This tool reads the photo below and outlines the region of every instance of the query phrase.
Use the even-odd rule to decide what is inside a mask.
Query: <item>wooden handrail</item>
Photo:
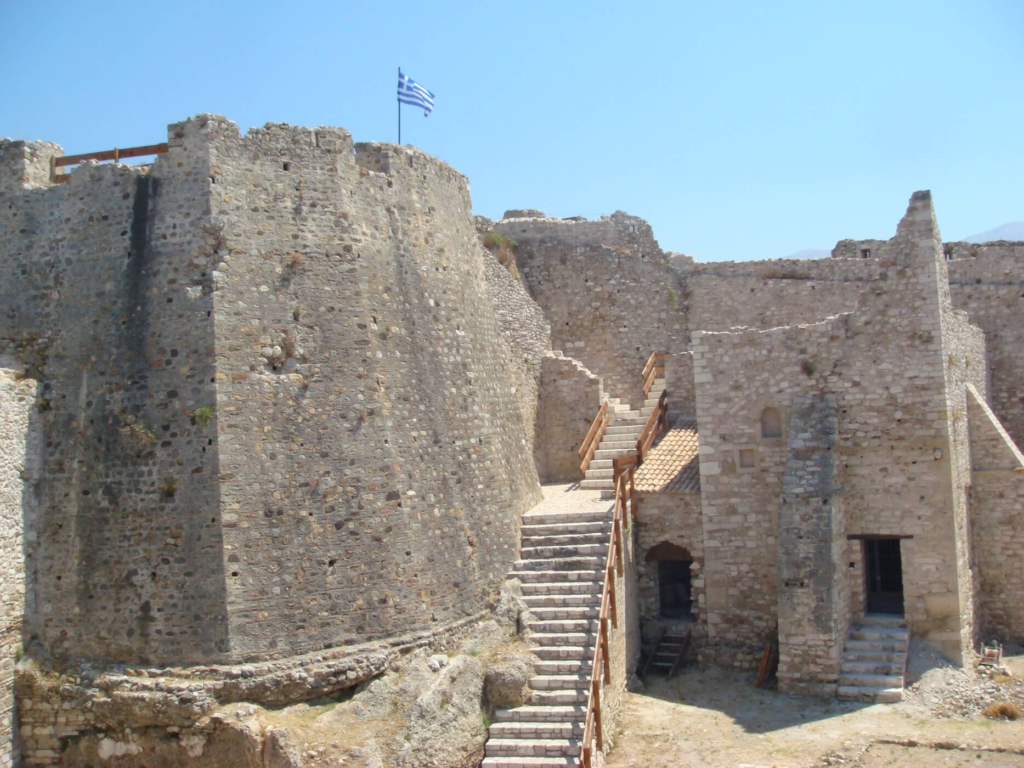
[[[580,467],[581,474],[585,475],[594,454],[603,439],[605,432],[610,421],[607,401],[601,407],[578,453],[582,460]]]
[[[57,169],[81,163],[88,160],[105,161],[112,160],[117,163],[122,159],[152,155],[166,154],[169,150],[167,142],[162,144],[149,145],[122,149],[118,148],[110,150],[57,157],[52,157],[50,164],[50,180],[54,183],[63,183],[69,181],[69,175],[62,173],[58,173]]]
[[[642,372],[641,377],[646,381],[649,374],[656,364],[664,360],[665,354],[664,352],[653,352],[649,358]]]
[[[649,416],[647,421],[636,442],[637,460],[638,465],[642,464],[646,453],[652,443],[657,432],[663,432],[667,430],[667,390],[663,390],[656,405]]]
[[[624,550],[623,537],[630,524],[630,515],[626,515],[627,489],[634,489],[632,477],[636,465],[634,457],[613,460],[615,480],[615,495],[611,541],[606,559],[604,580],[599,617],[600,626],[591,670],[590,691],[586,712],[582,751],[583,768],[592,768],[592,742],[596,741],[597,751],[603,751],[603,728],[600,697],[602,678],[605,685],[611,685],[611,664],[609,652],[608,623],[610,617],[613,627],[618,627],[615,584],[616,574],[622,579],[624,575]]]

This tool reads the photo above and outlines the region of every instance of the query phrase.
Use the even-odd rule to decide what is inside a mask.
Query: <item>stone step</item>
[[[846,642],[846,651],[859,652],[874,652],[897,653],[904,653],[906,649],[906,641],[861,640],[851,639]]]
[[[605,451],[624,450],[635,449],[635,441],[611,439],[605,439],[600,444],[597,451],[595,451],[595,457],[603,459],[607,457],[602,456],[598,457],[597,454]]]
[[[582,523],[598,523],[610,521],[611,517],[611,509],[603,511],[547,513],[533,513],[529,512],[523,515],[521,522],[522,526],[548,525],[552,524],[565,525],[574,525]]]
[[[582,607],[599,606],[601,601],[600,593],[594,594],[552,594],[524,596],[524,601],[532,612],[535,608],[550,607]]]
[[[509,721],[493,723],[489,729],[489,738],[508,739],[569,739],[582,737],[584,732],[584,723],[576,721],[554,722]]]
[[[590,544],[607,544],[610,536],[610,525],[608,531],[597,531],[589,533],[582,533],[568,532],[557,534],[548,534],[539,536],[529,535],[522,535],[522,548],[583,545]]]
[[[879,614],[866,614],[854,623],[861,626],[886,626],[904,629],[907,627],[905,617],[897,615]]]
[[[635,442],[629,442],[628,448],[618,449],[609,449],[599,448],[595,453],[595,457],[599,459],[612,459],[636,455]]]
[[[589,659],[593,659],[595,651],[592,645],[588,646],[581,643],[580,645],[556,645],[533,647],[530,651],[541,660],[569,660],[574,659],[578,660]],[[535,640],[539,635],[534,635]]]
[[[605,576],[604,563],[599,570],[595,568],[572,570],[556,570],[556,569],[514,572],[509,574],[509,578],[517,578],[525,585],[529,583],[534,584],[546,584],[584,582],[592,582],[599,581],[602,585]]]
[[[888,689],[903,688],[903,678],[901,674],[892,675],[872,674],[847,674],[841,671],[838,685],[848,687],[868,687]]]
[[[600,613],[599,600],[588,606],[539,607],[529,606],[529,613],[539,621],[562,620],[576,620],[597,619]]]
[[[570,689],[568,690],[534,690],[531,699],[533,704],[540,706],[559,706],[577,704],[586,704],[589,698],[589,694],[588,690],[582,689],[574,690]]]
[[[539,660],[534,663],[534,670],[538,675],[545,676],[574,675],[583,675],[589,677],[592,671],[592,662],[580,659],[574,660]]]
[[[521,525],[521,533],[523,537],[532,537],[550,535],[579,534],[599,533],[610,531],[611,527],[611,521],[610,517],[605,520],[591,522],[561,523],[537,525]]]
[[[586,479],[580,482],[580,488],[583,490],[604,490],[609,489],[614,490],[614,481],[611,479],[589,480]]]
[[[589,675],[570,675],[540,675],[530,678],[529,687],[535,691],[576,690],[588,690],[591,683]]]
[[[577,705],[557,706],[546,706],[526,705],[513,708],[495,710],[495,722],[502,722],[516,721],[521,722],[574,722],[582,720],[586,715],[586,707]]]
[[[596,581],[564,582],[545,583],[543,582],[522,584],[523,597],[549,595],[600,595],[603,589],[603,582]]]
[[[606,428],[605,436],[621,436],[632,437],[634,441],[639,435],[642,430],[643,424],[630,425],[619,424]]]
[[[848,661],[860,663],[860,662],[881,664],[886,663],[899,665],[905,661],[905,657],[903,653],[896,651],[874,650],[851,650],[848,642],[843,657],[844,663]]]
[[[882,703],[892,703],[902,701],[903,689],[890,689],[870,687],[844,686],[840,685],[837,690],[837,698],[845,700]]]
[[[599,621],[583,619],[540,620],[527,623],[527,628],[532,632],[544,634],[583,633],[592,633],[599,630]]]
[[[578,557],[574,558],[546,558],[518,560],[514,562],[514,572],[541,571],[554,571],[563,570],[567,571],[584,570],[596,570],[605,566],[605,559],[596,557]]]
[[[613,462],[609,459],[592,459],[587,469],[613,469]]]
[[[489,757],[494,756],[550,757],[565,756],[575,756],[580,754],[581,742],[574,739],[489,739],[486,744],[485,755]]]
[[[570,558],[599,557],[606,555],[609,547],[607,540],[602,543],[582,544],[577,544],[558,546],[525,547],[521,550],[521,560],[549,560]]]
[[[612,421],[607,429],[614,427],[637,427],[641,429],[645,425],[647,420],[646,417],[641,417],[639,415],[626,418],[618,418]]]
[[[593,649],[597,637],[588,629],[581,631],[565,632],[545,632],[535,629],[530,639],[542,648],[561,647],[570,647],[574,648],[583,647],[588,649],[591,658],[593,654]]]
[[[598,479],[614,479],[614,472],[613,468],[603,469],[588,468],[588,469],[584,477],[589,480]]]
[[[579,758],[570,756],[556,757],[529,757],[507,756],[497,756],[495,757],[486,757],[481,764],[481,768],[577,768],[582,765]]]
[[[850,638],[856,640],[869,640],[895,642],[901,642],[906,643],[909,638],[907,630],[903,629],[883,627],[854,627],[850,633]]]
[[[841,675],[871,674],[890,675],[902,676],[904,670],[902,664],[897,661],[885,661],[857,660],[849,659],[844,657],[841,666]]]

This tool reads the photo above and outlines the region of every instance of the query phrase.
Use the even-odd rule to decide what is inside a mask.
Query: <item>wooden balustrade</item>
[[[151,155],[165,154],[169,151],[167,142],[159,144],[121,149],[117,148],[110,150],[51,158],[50,167],[50,182],[55,183],[65,183],[69,181],[69,176],[65,173],[59,173],[57,169],[77,164],[89,160],[105,161],[112,160],[116,163],[123,159]]]
[[[592,664],[590,691],[587,706],[582,746],[582,760],[584,768],[592,768],[593,747],[595,742],[597,751],[603,751],[604,744],[601,705],[602,676],[604,685],[611,685],[611,662],[609,652],[608,623],[610,619],[613,629],[618,627],[616,600],[616,577],[624,578],[624,537],[628,532],[631,515],[626,513],[627,501],[632,508],[635,489],[632,476],[637,463],[634,456],[614,460],[615,471],[615,497],[611,541],[605,565],[605,578],[602,593],[599,621],[600,626]]]
[[[664,363],[665,353],[661,352],[652,353],[642,373],[643,387],[643,395],[646,398],[652,386],[659,375],[663,377],[665,373],[665,368]]]
[[[653,442],[656,435],[667,430],[668,423],[667,416],[667,390],[663,390],[655,407],[650,414],[636,443],[637,459],[638,465],[643,463],[644,457]]]
[[[606,401],[601,406],[591,427],[578,452],[578,456],[583,460],[580,467],[581,474],[585,475],[594,454],[603,439],[606,430],[610,420],[609,407]]]

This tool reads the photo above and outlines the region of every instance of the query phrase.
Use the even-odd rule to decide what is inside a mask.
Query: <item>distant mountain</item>
[[[803,249],[784,258],[791,259],[816,259],[829,258],[831,255],[831,250],[817,249]]]
[[[981,233],[962,238],[962,242],[975,243],[980,243],[999,240],[1020,241],[1024,241],[1024,222],[1010,222]]]

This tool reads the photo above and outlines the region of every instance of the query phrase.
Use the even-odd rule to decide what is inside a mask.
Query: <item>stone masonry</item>
[[[629,536],[613,672],[608,718],[635,663],[640,625],[658,614],[657,548],[691,563],[692,632],[702,662],[754,668],[766,643],[778,637],[780,690],[833,696],[842,677],[844,648],[868,612],[866,539],[898,541],[905,630],[965,664],[983,638],[1024,641],[1021,582],[1024,439],[1024,243],[942,244],[929,192],[916,192],[892,239],[839,241],[830,260],[704,263],[662,251],[646,221],[620,212],[594,221],[510,209],[500,222],[474,221],[466,177],[412,147],[355,142],[344,129],[271,124],[244,134],[222,116],[201,115],[168,127],[169,151],[148,168],[84,161],[60,185],[49,182],[49,165],[62,148],[49,143],[0,140],[0,513],[5,521],[0,552],[0,763],[49,764],[71,739],[104,740],[119,729],[151,728],[185,746],[209,739],[208,713],[225,702],[285,703],[314,698],[374,677],[404,649],[445,643],[479,621],[520,554],[522,515],[541,499],[540,483],[580,480],[578,448],[604,399],[644,404],[640,373],[652,352],[662,352],[672,428],[654,444],[638,474],[637,537]],[[515,240],[515,264],[501,264],[480,242],[481,226]],[[127,736],[113,748],[132,755],[139,744]]]

